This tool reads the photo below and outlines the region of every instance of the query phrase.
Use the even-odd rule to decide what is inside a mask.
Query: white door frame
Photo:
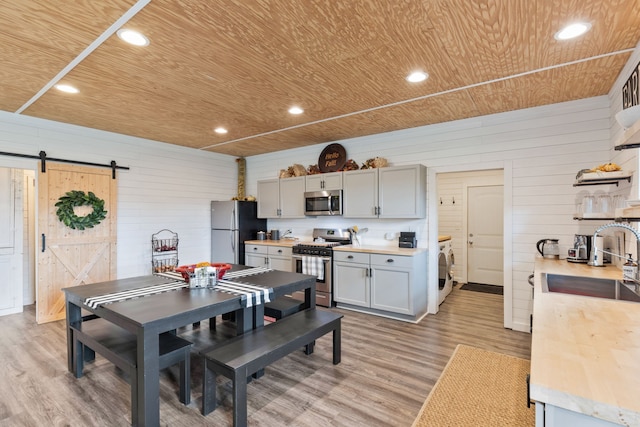
[[[513,193],[512,179],[513,175],[513,166],[511,161],[486,162],[481,165],[477,164],[438,166],[428,167],[427,189],[428,203],[428,248],[438,248],[438,222],[437,173],[461,172],[496,169],[503,169],[504,201],[504,219],[503,236],[504,258],[504,316],[503,320],[505,328],[513,329],[513,285],[512,280],[513,246],[512,235],[513,213],[512,209]],[[428,312],[434,314],[438,312],[438,273],[438,250],[430,250],[428,264]]]

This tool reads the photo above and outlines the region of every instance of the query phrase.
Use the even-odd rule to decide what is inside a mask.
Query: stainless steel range
[[[292,253],[293,271],[300,273],[313,275],[317,276],[316,285],[316,304],[325,307],[331,307],[333,303],[332,285],[333,279],[332,275],[333,247],[352,243],[350,231],[349,230],[318,228],[313,230],[313,242],[308,242],[300,243],[292,248]],[[304,300],[304,294],[294,294],[294,298]]]

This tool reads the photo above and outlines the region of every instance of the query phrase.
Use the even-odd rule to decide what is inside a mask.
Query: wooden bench
[[[287,296],[283,296],[272,301],[264,304],[264,314],[269,317],[278,320],[298,312],[304,308],[304,302]]]
[[[333,365],[341,362],[341,319],[343,315],[323,310],[312,309],[296,313],[277,321],[234,338],[223,345],[203,353],[204,363],[203,396],[202,412],[205,416],[216,408],[216,375],[220,374],[230,379],[233,384],[233,426],[245,426],[247,422],[247,380],[251,375],[296,350],[311,343],[331,331],[333,332]]]
[[[136,351],[137,345],[136,336],[128,331],[110,322],[100,318],[71,324],[73,332],[73,349],[75,356],[75,375],[77,379],[83,376],[84,361],[92,358],[94,352],[99,354],[127,373],[129,377],[131,386],[131,400],[132,424],[137,425]],[[164,333],[159,335],[159,369],[165,369],[179,362],[180,368],[180,385],[179,400],[187,406],[190,402],[190,354],[192,343],[171,333]]]

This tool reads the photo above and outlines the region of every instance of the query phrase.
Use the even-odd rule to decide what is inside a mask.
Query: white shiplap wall
[[[572,219],[575,202],[580,198],[580,187],[572,187],[577,171],[608,161],[610,154],[610,108],[608,96],[593,98],[370,136],[339,141],[346,148],[347,156],[361,163],[373,156],[385,157],[394,165],[421,163],[430,168],[429,176],[435,172],[451,172],[505,168],[505,199],[510,200],[505,219],[510,228],[505,235],[508,242],[505,246],[512,270],[505,281],[505,297],[512,302],[512,313],[505,317],[505,326],[524,331],[529,331],[530,289],[526,279],[532,270],[536,254],[535,243],[544,236],[560,238],[561,253],[565,253],[573,241],[573,234],[593,232],[593,224],[583,224]],[[432,206],[436,200],[430,193],[429,216],[426,220],[404,221],[357,221],[345,219],[292,220],[270,220],[269,228],[293,228],[295,235],[308,235],[313,227],[358,225],[370,229],[364,243],[396,245],[396,241],[385,240],[385,233],[413,229],[418,232],[419,246],[434,247],[437,233],[437,207]],[[255,180],[277,177],[278,171],[294,163],[315,164],[323,147],[314,146],[251,157],[247,162],[249,193],[255,193]],[[436,312],[436,251],[431,251],[429,279],[430,312]],[[437,186],[430,181],[428,191],[437,190]]]
[[[165,227],[179,234],[179,258],[181,263],[192,263],[208,259],[210,255],[210,200],[228,200],[237,193],[237,168],[235,157],[204,152],[148,140],[0,112],[0,151],[5,152],[37,155],[42,149],[51,157],[107,164],[114,159],[118,165],[131,167],[128,171],[118,170],[118,278],[147,274],[151,272],[151,235]],[[0,166],[35,170],[37,161],[0,155]]]

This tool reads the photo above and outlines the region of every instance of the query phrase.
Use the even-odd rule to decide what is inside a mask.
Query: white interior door
[[[477,283],[497,285],[503,286],[503,185],[481,186],[468,187],[467,192],[468,203],[467,222],[467,245],[468,268],[467,281],[471,283]]]
[[[17,178],[21,171],[5,168],[0,168],[0,315],[4,315],[21,312],[23,305],[22,258],[22,232],[23,228],[22,207],[22,180]]]

